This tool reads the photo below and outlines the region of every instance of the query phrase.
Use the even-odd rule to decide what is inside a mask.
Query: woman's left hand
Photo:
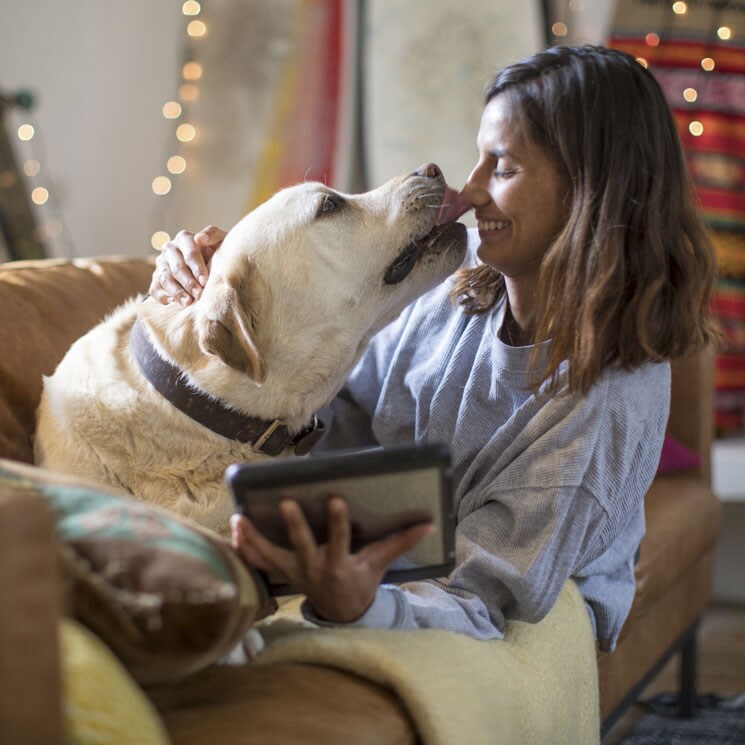
[[[399,556],[407,552],[436,529],[431,523],[419,524],[381,540],[369,543],[355,553],[350,552],[351,529],[347,502],[340,497],[332,497],[328,502],[328,543],[318,546],[298,503],[290,498],[281,502],[280,509],[286,524],[289,538],[294,550],[285,549],[269,541],[260,534],[246,517],[235,514],[231,520],[233,546],[249,564],[261,570],[279,574],[298,592],[305,594],[319,617],[335,623],[347,623],[357,620],[372,604],[378,587],[389,565]]]

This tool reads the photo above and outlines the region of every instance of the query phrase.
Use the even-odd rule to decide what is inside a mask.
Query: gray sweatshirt
[[[410,442],[445,442],[451,447],[457,521],[455,569],[447,578],[380,587],[371,608],[352,625],[377,628],[434,628],[454,630],[479,639],[502,638],[506,619],[537,622],[550,610],[565,582],[571,577],[578,583],[602,649],[613,649],[635,594],[634,558],[644,531],[643,499],[656,472],[669,410],[670,372],[668,363],[646,364],[632,371],[608,368],[587,395],[547,397],[528,393],[530,347],[509,347],[497,337],[504,313],[504,303],[487,315],[468,317],[450,301],[448,281],[413,304],[391,325],[378,334],[325,416],[330,431],[321,445],[325,449]],[[304,611],[311,620],[319,621],[307,604]]]

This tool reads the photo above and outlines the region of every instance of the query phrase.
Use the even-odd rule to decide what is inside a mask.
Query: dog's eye
[[[330,212],[338,208],[339,202],[335,198],[330,195],[326,195],[324,199],[318,212],[320,214]]]

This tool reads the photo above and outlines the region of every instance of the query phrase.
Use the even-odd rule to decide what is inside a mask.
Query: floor
[[[722,606],[712,606],[704,616],[699,633],[698,682],[699,693],[733,694],[745,691],[745,606]],[[641,698],[645,699],[659,692],[678,690],[679,659],[676,655],[642,694]],[[602,741],[602,745],[620,745],[644,713],[639,706],[634,706],[620,719]]]

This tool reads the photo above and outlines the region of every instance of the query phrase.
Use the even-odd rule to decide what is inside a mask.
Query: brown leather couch
[[[606,729],[669,655],[682,648],[686,704],[691,707],[695,690],[695,629],[709,601],[714,550],[720,517],[719,503],[708,486],[711,421],[711,364],[705,355],[674,366],[670,432],[701,455],[704,464],[700,471],[657,477],[647,498],[647,533],[640,550],[637,597],[615,653],[599,655],[602,716]],[[391,692],[341,671],[312,665],[283,664],[272,666],[215,666],[175,684],[148,690],[175,744],[214,742],[223,745],[255,743],[377,743],[388,745],[419,742],[407,713]],[[97,260],[20,262],[0,265],[0,457],[31,462],[34,413],[40,396],[42,375],[51,373],[71,343],[124,299],[146,289],[153,266],[150,260],[118,258]],[[52,518],[39,498],[21,497],[0,487],[0,740],[11,745],[62,743],[57,622],[64,610],[54,542]]]

